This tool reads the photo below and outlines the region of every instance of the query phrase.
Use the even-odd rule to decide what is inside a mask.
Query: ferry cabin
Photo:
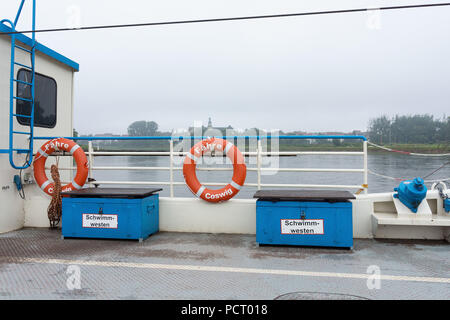
[[[10,115],[10,80],[11,58],[11,36],[1,34],[0,40],[0,148],[4,152],[0,156],[0,233],[22,228],[26,226],[48,226],[47,207],[51,198],[44,194],[36,184],[26,185],[26,201],[20,197],[14,181],[14,176],[20,174],[19,170],[12,168],[5,150],[9,149]],[[35,66],[35,111],[34,136],[72,136],[73,128],[73,98],[74,76],[79,70],[79,64],[40,43],[36,43]],[[28,68],[15,64],[14,71],[15,78],[25,82],[30,81],[31,72]],[[13,131],[26,132],[30,130],[28,118],[14,117],[13,122]],[[30,85],[15,82],[13,90],[16,97],[29,98],[30,94]],[[30,66],[30,55],[27,51],[15,48],[15,61],[25,66]],[[23,34],[15,34],[16,45],[30,51],[33,39]],[[20,114],[30,114],[30,102],[15,99],[14,104],[14,110]],[[14,148],[28,149],[28,135],[15,134],[14,139]],[[26,160],[26,155],[14,153],[14,163],[22,165]],[[22,179],[33,179],[32,166],[22,171]],[[69,166],[73,163],[71,157],[60,157],[59,165]],[[72,173],[68,171],[60,171],[62,181],[70,181]],[[45,141],[35,139],[33,149],[35,153]],[[11,28],[4,24],[0,24],[0,32],[11,32]],[[54,157],[50,157],[47,162],[48,166],[55,161]]]

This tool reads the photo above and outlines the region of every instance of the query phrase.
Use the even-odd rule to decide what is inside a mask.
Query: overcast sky
[[[126,133],[127,125],[136,120],[152,120],[157,122],[162,130],[185,128],[200,120],[206,125],[209,115],[217,126],[231,125],[236,128],[250,128],[316,131],[337,131],[366,130],[369,119],[382,115],[428,113],[440,118],[450,111],[450,7],[442,7],[363,13],[355,13],[274,19],[86,31],[47,33],[37,34],[38,41],[79,63],[81,71],[75,75],[75,111],[74,126],[81,133]],[[195,19],[341,9],[424,3],[430,2],[423,0],[396,1],[274,0],[76,0],[37,0],[37,29],[73,26],[79,22],[82,26]],[[1,0],[0,17],[14,18],[20,0]],[[18,30],[29,29],[28,5],[24,11]]]

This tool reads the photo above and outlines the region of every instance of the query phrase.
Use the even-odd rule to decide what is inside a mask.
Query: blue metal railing
[[[97,141],[106,140],[175,140],[194,139],[192,140],[211,138],[208,136],[136,136],[100,137],[92,136],[86,137],[65,137],[63,138],[74,140]],[[358,135],[304,135],[300,136],[294,135],[281,135],[279,136],[273,136],[273,138],[285,140],[290,139],[334,139],[357,140],[367,141],[366,137]],[[272,136],[214,136],[215,138],[228,139],[254,139],[258,140],[263,139],[272,139]],[[59,137],[43,136],[41,137],[34,137],[34,139],[39,140],[49,140],[54,139]]]
[[[10,25],[11,31],[11,51],[10,74],[10,101],[9,134],[9,149],[4,149],[0,150],[0,153],[8,153],[11,166],[16,169],[24,169],[30,166],[33,160],[34,123],[35,91],[35,45],[36,43],[34,31],[32,35],[31,49],[29,50],[16,44],[16,27],[25,2],[25,0],[21,0],[21,2],[14,21],[6,19],[1,20],[0,23],[2,24],[6,23]],[[31,99],[15,96],[14,93],[14,82],[30,86],[31,95]],[[19,66],[30,70],[31,74],[31,82],[26,82],[15,78],[15,66]],[[29,118],[29,123],[30,131],[28,132],[14,130],[14,118],[19,118]],[[30,115],[20,114],[14,111],[14,101],[24,101],[30,103]],[[30,54],[31,60],[31,66],[25,65],[16,61],[15,50],[16,48]],[[14,135],[18,135],[17,134],[29,136],[29,146],[27,149],[14,147]],[[28,159],[24,165],[16,165],[14,161],[14,152],[28,154]],[[32,30],[35,31],[36,5],[36,0],[32,0]]]

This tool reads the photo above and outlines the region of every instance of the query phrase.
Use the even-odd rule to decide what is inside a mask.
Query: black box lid
[[[356,197],[348,191],[340,190],[259,190],[254,194],[253,198],[266,201],[305,201],[328,202],[345,202],[351,199],[355,199]]]
[[[163,190],[160,188],[98,188],[83,188],[85,189],[76,190],[68,192],[63,192],[62,195],[64,197],[79,198],[119,198],[138,199],[147,197],[152,195],[157,192]]]

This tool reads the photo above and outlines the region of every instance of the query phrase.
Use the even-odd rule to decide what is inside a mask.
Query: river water
[[[272,168],[273,170],[262,175],[261,183],[318,184],[362,185],[363,181],[363,173],[305,172],[277,172],[276,168],[350,168],[354,169],[363,168],[363,156],[333,155],[302,155],[300,156],[276,157],[263,157],[263,168]],[[450,161],[450,157],[422,157],[388,153],[376,153],[368,155],[368,164],[369,170],[387,176],[410,179],[418,176],[424,177],[445,163]],[[169,181],[169,171],[95,170],[92,177],[99,181]],[[96,156],[94,166],[169,167],[169,156]],[[382,192],[392,192],[394,187],[398,185],[399,181],[390,180],[369,174],[369,193]],[[197,171],[197,176],[201,182],[224,182],[224,186],[232,178],[232,171]],[[216,157],[205,160],[199,167],[232,167],[227,158]],[[450,164],[433,174],[427,180],[450,178]],[[174,186],[174,195],[178,197],[189,197],[193,196],[186,185]],[[252,198],[257,188],[244,186],[235,198]],[[257,174],[253,171],[247,171],[246,183],[257,183]],[[174,173],[174,181],[184,182],[182,171],[177,169]],[[247,168],[256,168],[255,157],[246,158]],[[174,167],[182,167],[183,157],[174,157]],[[169,186],[160,186],[164,190],[159,194],[163,196],[169,196]],[[144,187],[133,185],[101,185],[105,187]],[[357,189],[349,189],[354,193]],[[221,188],[218,186],[210,188]]]

